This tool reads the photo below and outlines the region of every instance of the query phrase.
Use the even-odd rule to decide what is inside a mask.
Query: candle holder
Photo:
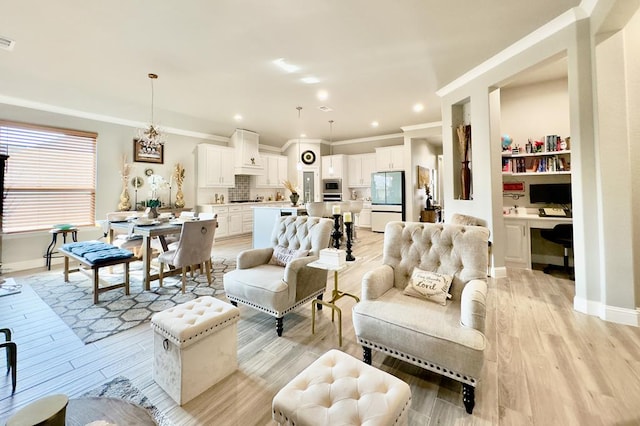
[[[346,232],[346,261],[355,261],[356,259],[352,254],[352,229],[353,223],[351,222],[345,222]]]
[[[334,229],[331,235],[333,239],[333,245],[335,249],[339,249],[340,247],[340,240],[343,234],[340,228],[340,224],[341,214],[333,214],[334,220]]]

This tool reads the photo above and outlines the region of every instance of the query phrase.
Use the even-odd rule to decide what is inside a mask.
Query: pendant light
[[[158,152],[160,148],[165,142],[165,135],[160,131],[159,127],[154,124],[154,91],[153,82],[158,78],[158,74],[149,73],[148,77],[151,83],[151,121],[149,127],[144,129],[139,129],[138,132],[137,138],[140,142],[140,144],[145,152],[150,154]]]
[[[302,171],[303,166],[301,161],[300,144],[300,132],[301,128],[300,123],[300,114],[302,109],[303,108],[299,106],[296,108],[298,112],[298,128],[299,126],[298,133],[298,157],[297,155],[298,160],[296,166],[296,167],[298,171]]]
[[[333,148],[332,139],[332,126],[334,122],[334,120],[329,120],[330,128],[330,163],[329,170],[328,172],[330,176],[333,176],[334,172],[333,163],[332,165],[333,156],[332,152]]]

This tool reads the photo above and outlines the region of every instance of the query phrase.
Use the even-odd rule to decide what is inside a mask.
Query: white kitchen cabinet
[[[376,148],[376,171],[383,171],[404,170],[404,148],[403,144],[398,146],[382,147]]]
[[[376,154],[361,154],[359,155],[350,155],[347,160],[348,168],[347,166],[348,174],[348,188],[365,187],[371,187],[371,174],[376,171]]]
[[[257,133],[242,129],[236,129],[230,138],[229,146],[234,148],[235,152],[234,162],[235,166],[235,172],[242,174],[253,174],[257,175],[261,173],[263,169],[261,157],[259,153],[259,136]]]
[[[249,205],[243,205],[242,208],[242,233],[253,233],[253,206]]]
[[[243,233],[243,215],[242,206],[229,206],[228,229],[228,235],[231,236],[238,235]]]
[[[511,220],[505,220],[505,263],[507,266],[521,268],[529,268],[531,263],[530,258],[530,235],[528,223],[524,220]]]
[[[342,154],[337,155],[323,156],[322,159],[322,179],[338,178],[346,180],[345,171],[347,166],[346,162],[347,162],[346,156]],[[333,169],[333,173],[330,173],[332,167]]]
[[[274,155],[267,155],[262,155],[262,159],[264,168],[264,174],[256,176],[256,188],[281,188],[283,180],[287,179],[287,169],[288,165],[286,156]]]
[[[198,187],[204,188],[207,187],[225,187],[230,188],[235,186],[235,179],[233,167],[233,163],[234,149],[208,144],[199,144],[197,148],[197,157],[198,171],[197,175],[198,181]]]
[[[217,214],[217,219],[218,227],[215,232],[214,238],[221,238],[229,236],[229,212],[228,207],[223,207],[211,206],[211,212]]]
[[[356,219],[356,226],[358,227],[367,228],[371,228],[371,208],[364,208],[363,206],[363,208],[357,216]]]

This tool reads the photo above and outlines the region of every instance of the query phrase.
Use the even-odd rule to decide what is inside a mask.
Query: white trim
[[[404,132],[408,132],[420,130],[431,129],[439,127],[443,126],[442,125],[442,121],[437,122],[425,123],[422,124],[406,126],[402,126],[401,128]]]
[[[97,121],[137,128],[142,128],[147,127],[148,123],[99,114],[90,113],[86,112],[28,100],[2,95],[0,95],[0,103],[38,110]],[[221,142],[229,143],[229,138],[221,136],[188,130],[169,127],[159,126],[165,133],[196,138]]]
[[[398,133],[394,134],[383,135],[370,137],[369,137],[346,140],[332,143],[335,145],[345,145],[349,144],[360,143],[373,142],[382,140],[398,138],[404,138],[404,133]]]
[[[505,267],[492,267],[490,271],[491,277],[497,279],[502,278],[506,278],[507,276],[507,268]]]
[[[598,317],[606,321],[612,322],[625,325],[640,327],[640,312],[636,309],[631,309],[605,305],[599,302],[587,300],[576,296],[574,299],[574,309],[579,312]]]
[[[586,17],[585,11],[579,6],[567,11],[522,38],[487,60],[451,82],[437,91],[436,94],[441,97],[447,96],[456,90],[473,81],[482,75],[529,49],[552,35],[573,24],[577,21]]]

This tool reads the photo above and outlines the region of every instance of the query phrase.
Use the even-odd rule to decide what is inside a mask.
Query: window
[[[6,164],[4,204],[4,214],[2,220],[2,230],[6,233],[12,233],[48,229],[57,224],[72,224],[76,226],[93,226],[95,219],[96,134],[77,131],[10,122],[0,121],[0,145],[9,156]]]

